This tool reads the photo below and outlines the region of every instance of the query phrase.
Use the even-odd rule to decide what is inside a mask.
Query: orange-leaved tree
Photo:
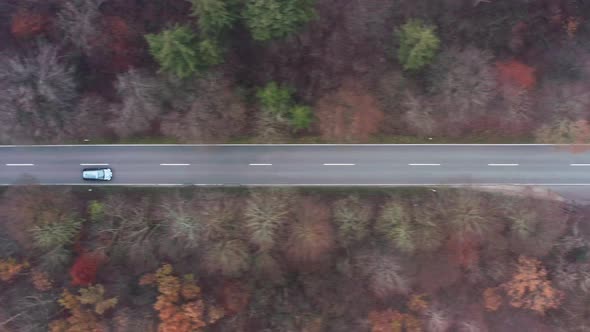
[[[422,332],[423,330],[422,324],[418,318],[411,314],[405,314],[395,310],[389,309],[379,311],[371,311],[368,318],[371,326],[371,332]]]
[[[33,268],[31,271],[31,281],[35,289],[42,292],[49,291],[53,286],[53,281],[46,272]]]
[[[563,293],[553,287],[547,277],[547,272],[538,259],[520,256],[518,260],[518,266],[517,271],[510,281],[506,282],[502,286],[507,293],[510,300],[510,304],[515,307],[520,308],[531,309],[543,315],[546,310],[557,308],[562,300]]]
[[[9,259],[4,259],[0,260],[0,281],[7,282],[11,281],[20,273],[24,270],[29,267],[29,263],[25,261],[20,263],[16,261],[16,260],[12,258],[7,258]]]
[[[118,301],[117,297],[105,299],[105,291],[103,285],[98,285],[80,289],[77,296],[65,289],[59,302],[61,306],[67,310],[69,316],[63,319],[54,320],[49,326],[51,332],[101,332],[108,330],[100,321],[99,317],[103,315],[106,311],[116,306]]]
[[[483,299],[485,308],[489,311],[495,311],[500,307],[502,303],[502,299],[498,292],[496,288],[486,288],[483,293]]]
[[[184,275],[182,279],[174,275],[172,266],[166,263],[153,274],[148,274],[141,278],[140,285],[156,285],[160,294],[157,298],[154,308],[158,312],[160,320],[159,329],[160,332],[188,332],[199,331],[209,324],[212,324],[224,316],[223,310],[213,306],[206,308],[204,302],[201,297],[201,289],[196,283],[192,274]]]

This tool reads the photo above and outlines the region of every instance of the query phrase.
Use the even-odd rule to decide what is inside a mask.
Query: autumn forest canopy
[[[111,142],[177,142],[200,143],[241,142],[517,142],[590,143],[589,106],[590,3],[580,0],[250,0],[3,0],[0,4],[0,144],[34,143]]]
[[[464,189],[286,189],[115,189],[93,190],[25,185],[4,190],[0,200],[0,325],[10,331],[316,331],[583,331],[590,319],[590,248],[587,209],[576,209],[561,202],[523,196],[513,197]]]
[[[581,0],[0,0],[0,144],[109,143],[419,143],[423,142],[500,143],[590,143],[590,2]],[[0,331],[103,332],[251,332],[438,332],[589,331],[590,321],[590,209],[532,195],[512,195],[454,188],[265,188],[183,188],[179,189],[51,187],[32,184],[0,188]]]

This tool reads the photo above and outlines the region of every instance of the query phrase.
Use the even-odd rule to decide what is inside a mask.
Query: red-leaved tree
[[[72,279],[72,285],[82,286],[86,286],[94,283],[96,279],[96,275],[100,267],[104,261],[104,258],[100,255],[93,253],[83,253],[78,257],[70,270],[70,275]]]
[[[11,22],[11,32],[13,36],[20,39],[29,38],[33,37],[43,32],[47,27],[49,22],[47,17],[40,14],[29,11],[30,10],[21,9],[16,12],[12,17]]]
[[[496,62],[496,67],[498,71],[498,75],[501,85],[510,85],[514,86],[518,88],[527,89],[532,89],[536,83],[535,69],[515,59],[507,61],[501,62]]]

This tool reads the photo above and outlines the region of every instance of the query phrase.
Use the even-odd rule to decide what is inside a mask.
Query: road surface
[[[79,185],[242,185],[453,185],[504,184],[558,186],[590,186],[590,146],[575,153],[563,145],[422,145],[80,145],[58,146],[0,146],[0,185],[11,185],[34,179],[42,184]],[[81,168],[107,165],[114,170],[114,179],[108,183],[92,183],[81,181]]]

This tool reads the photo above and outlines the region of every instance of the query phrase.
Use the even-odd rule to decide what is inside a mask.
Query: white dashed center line
[[[190,166],[190,164],[160,164],[160,166]]]
[[[355,166],[355,164],[349,163],[351,164],[347,163],[325,163],[322,165],[327,166]]]
[[[407,165],[411,166],[440,166],[441,164],[425,163],[412,163]]]
[[[515,166],[519,166],[519,164],[488,164],[488,166],[495,166],[504,167]]]
[[[590,166],[590,164],[570,164],[570,166]]]
[[[249,166],[271,166],[274,164],[266,163],[253,163],[249,164]]]
[[[6,164],[6,166],[34,166],[34,164]]]
[[[84,163],[80,164],[80,166],[109,166],[109,164],[107,163]]]

